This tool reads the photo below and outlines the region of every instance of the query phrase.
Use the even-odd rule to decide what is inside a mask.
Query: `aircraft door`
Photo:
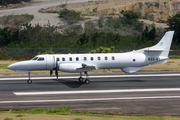
[[[47,70],[53,70],[51,69],[55,68],[55,56],[53,55],[46,55],[47,57],[46,56],[47,60],[46,65],[47,66]]]

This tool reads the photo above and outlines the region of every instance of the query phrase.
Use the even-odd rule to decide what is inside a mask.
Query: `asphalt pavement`
[[[66,75],[59,75],[59,80],[56,80],[55,76],[51,77],[47,76],[32,76],[33,84],[27,84],[26,79],[27,81],[27,76],[0,76],[0,109],[17,109],[42,108],[48,108],[64,106],[70,106],[74,110],[88,110],[93,112],[98,111],[112,113],[139,114],[171,115],[180,115],[180,75],[178,72],[168,72],[150,73],[146,73],[139,73],[131,75],[121,74],[107,74],[109,75],[101,74],[91,74],[90,76],[91,84],[85,84],[81,83],[76,79],[79,77],[78,74]]]

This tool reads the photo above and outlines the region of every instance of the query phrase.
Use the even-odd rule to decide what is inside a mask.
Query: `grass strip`
[[[121,113],[119,115],[118,113],[115,115],[111,115],[104,113],[93,113],[86,111],[82,111],[80,112],[74,111],[69,107],[60,107],[58,108],[40,108],[25,110],[14,110],[4,111],[0,111],[0,120],[93,120],[91,119],[96,120],[180,120],[180,117],[170,116],[164,116],[146,115],[133,115],[135,114],[130,115],[126,115]]]

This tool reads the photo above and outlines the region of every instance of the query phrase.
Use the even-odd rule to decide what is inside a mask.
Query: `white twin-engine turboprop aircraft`
[[[27,81],[28,85],[32,83],[32,80],[30,78],[30,72],[34,70],[50,70],[50,75],[52,75],[53,71],[54,70],[55,70],[55,74],[58,80],[58,70],[66,72],[75,72],[80,73],[79,81],[88,84],[91,82],[88,78],[88,71],[92,70],[101,69],[112,69],[117,68],[122,70],[123,72],[128,73],[133,73],[138,71],[144,66],[145,66],[164,63],[167,61],[174,32],[175,31],[168,31],[170,32],[166,32],[162,39],[159,42],[159,43],[151,47],[149,47],[142,49],[124,53],[110,53],[88,54],[54,54],[38,55],[32,59],[27,61],[18,62],[10,65],[9,64],[8,69],[14,70],[17,72],[27,72],[29,77]],[[86,73],[86,78],[84,79],[83,80],[82,73]]]

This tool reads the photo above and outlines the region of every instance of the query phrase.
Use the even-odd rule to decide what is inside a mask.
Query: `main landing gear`
[[[28,72],[28,75],[29,79],[27,81],[28,84],[32,84],[32,80],[30,78],[30,72]]]
[[[88,77],[88,72],[84,72],[86,76],[86,78],[85,80],[82,76],[82,72],[80,72],[80,77],[78,78],[79,82],[87,84],[91,83],[90,82],[90,80],[88,79],[89,75]]]

